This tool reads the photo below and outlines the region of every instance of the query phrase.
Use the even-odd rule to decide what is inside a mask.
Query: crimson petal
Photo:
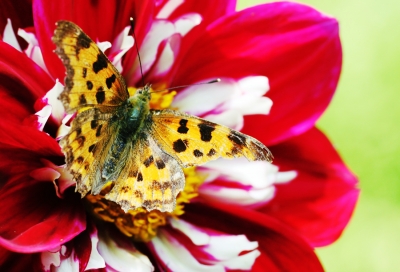
[[[296,170],[298,175],[294,180],[286,184],[278,185],[276,195],[270,203],[263,207],[262,211],[296,229],[314,246],[322,246],[330,244],[338,238],[350,219],[359,195],[359,191],[356,187],[357,179],[345,165],[332,145],[323,133],[314,128],[299,136],[270,148],[275,157],[274,164],[278,165],[281,171]]]
[[[192,204],[185,207],[185,213],[182,218],[196,225],[217,230],[229,234],[245,234],[249,241],[258,241],[261,254],[257,259],[251,271],[324,271],[317,257],[308,243],[295,234],[285,226],[267,215],[256,211],[237,206],[226,204],[219,204],[213,208],[198,204]]]
[[[40,258],[40,254],[24,254],[12,252],[0,247],[0,271],[42,271],[41,267]]]
[[[274,104],[269,115],[264,117],[246,117],[244,132],[261,139],[267,144],[276,143],[294,135],[298,135],[313,126],[315,122],[328,105],[336,88],[341,68],[342,53],[338,32],[338,25],[335,19],[328,17],[305,5],[287,2],[279,2],[256,6],[222,18],[209,26],[206,33],[191,46],[177,69],[175,79],[170,86],[177,86],[203,80],[207,78],[226,77],[240,78],[252,75],[263,75],[269,77],[271,89],[266,95],[272,99]]]
[[[115,37],[122,31],[124,27],[129,25],[129,17],[135,17],[136,33],[138,39],[142,40],[145,34],[148,29],[151,16],[145,13],[152,15],[153,5],[153,1],[130,1],[126,0],[122,1],[117,0],[111,1],[80,1],[78,4],[68,0],[56,1],[34,0],[33,7],[34,21],[39,42],[45,62],[49,70],[53,77],[62,80],[65,74],[65,70],[61,62],[53,51],[55,47],[51,40],[55,29],[55,23],[60,20],[68,20],[73,22],[80,26],[93,40],[106,41],[112,42]]]
[[[33,26],[32,5],[30,0],[22,0],[18,1],[2,0],[0,3],[0,38],[2,35],[5,27],[7,23],[7,19],[11,20],[14,33],[17,33],[18,29]],[[26,46],[26,41],[17,35],[17,39],[20,45],[22,44]]]
[[[53,87],[54,83],[50,78],[47,73],[43,70],[24,54],[18,51],[10,45],[0,41],[0,98],[0,114],[4,120],[8,120],[12,119],[20,121],[27,117],[28,112],[32,114],[36,112],[33,106],[37,99],[42,97]]]
[[[86,226],[86,219],[84,209],[77,194],[72,193],[62,200],[57,197],[55,191],[54,186],[52,182],[39,182],[31,179],[25,176],[16,176],[14,180],[6,184],[0,191],[0,198],[2,202],[0,209],[1,216],[0,219],[0,245],[15,252],[28,253],[38,252],[48,250],[52,250],[72,239],[84,230]]]

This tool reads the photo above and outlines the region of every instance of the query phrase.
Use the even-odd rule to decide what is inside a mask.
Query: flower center
[[[111,181],[104,187],[99,195],[87,195],[86,199],[89,204],[91,213],[96,217],[107,222],[114,223],[117,228],[124,234],[129,237],[131,237],[136,241],[147,242],[157,235],[157,230],[158,228],[167,224],[167,218],[172,217],[176,218],[184,213],[184,204],[190,202],[190,200],[198,195],[198,189],[205,179],[205,176],[199,175],[194,168],[190,168],[184,169],[185,177],[186,180],[184,190],[178,194],[175,208],[172,213],[162,212],[155,210],[148,211],[142,207],[134,210],[129,210],[126,214],[117,203],[108,200],[104,197],[114,187]]]
[[[104,186],[100,194],[96,195],[87,194],[86,199],[89,204],[91,213],[96,217],[104,221],[114,223],[117,228],[125,235],[132,238],[137,241],[147,242],[157,235],[158,228],[167,224],[167,218],[172,217],[176,218],[184,213],[184,207],[185,203],[189,203],[191,199],[198,195],[198,188],[204,181],[207,176],[197,173],[194,167],[192,168],[183,169],[186,179],[184,190],[178,194],[176,201],[176,207],[171,213],[154,210],[148,211],[142,207],[134,210],[130,210],[125,213],[118,204],[105,198],[105,195],[111,191],[114,183],[110,182]],[[150,108],[155,109],[164,109],[170,106],[176,93],[175,91],[151,92]],[[137,88],[129,87],[128,90],[131,96],[136,93]]]

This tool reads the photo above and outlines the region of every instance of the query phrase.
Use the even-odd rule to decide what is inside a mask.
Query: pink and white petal
[[[140,48],[139,52],[141,60],[143,73],[146,74],[150,69],[156,60],[158,49],[160,45],[163,41],[171,36],[175,33],[175,28],[173,23],[169,21],[165,20],[155,20],[152,25],[143,42]],[[127,86],[134,86],[136,82],[138,82],[141,77],[139,65],[137,60],[124,74],[124,75],[127,80]]]
[[[35,102],[34,108],[39,111],[40,110],[47,105],[51,106],[51,116],[54,121],[57,125],[60,125],[66,113],[65,112],[62,102],[58,99],[60,95],[64,88],[64,86],[60,83],[58,79],[57,79],[55,84],[44,96],[44,97],[39,100]]]
[[[78,196],[72,193],[62,200],[57,197],[51,182],[44,182],[36,181],[24,175],[18,175],[1,188],[0,195],[2,202],[0,209],[1,214],[0,223],[2,227],[0,231],[0,246],[16,252],[27,253],[39,252],[53,249],[72,239],[85,229],[86,225],[86,218],[84,210]]]
[[[219,204],[212,207],[197,203],[192,203],[185,207],[185,213],[181,218],[194,225],[205,228],[209,228],[220,232],[232,234],[244,234],[251,241],[257,241],[259,246],[258,249],[261,253],[251,270],[256,271],[316,271],[321,272],[323,269],[311,246],[293,231],[285,225],[273,218],[260,212],[230,204]]]
[[[173,1],[165,1],[159,8],[157,15],[157,17],[173,20],[189,13],[196,13],[200,15],[203,19],[205,27],[213,21],[218,19],[228,14],[234,13],[236,8],[236,0],[228,0],[204,1],[185,1],[175,0]]]
[[[183,245],[172,235],[163,229],[159,231],[158,235],[149,242],[148,245],[150,249],[154,254],[157,259],[161,262],[161,265],[164,270],[175,271],[225,271],[223,266],[219,264],[211,265],[206,265],[199,262],[184,245]]]
[[[89,260],[85,269],[86,270],[104,268],[106,265],[104,259],[100,254],[98,250],[99,238],[98,234],[96,229],[93,230],[96,230],[90,233],[91,243],[91,251]]]
[[[51,114],[52,108],[50,105],[47,105],[33,115],[31,115],[24,119],[22,123],[24,125],[33,127],[40,131],[43,131],[45,125],[49,118]]]
[[[175,59],[179,52],[180,45],[181,39],[181,35],[177,34],[173,34],[172,36],[162,42],[158,50],[156,61],[146,77],[146,81],[151,82],[164,82],[163,77],[167,74],[174,63]]]
[[[96,42],[97,45],[102,52],[105,53],[107,49],[111,48],[112,46],[111,42],[107,41],[99,42],[100,41]]]
[[[357,187],[357,179],[346,166],[326,136],[317,129],[313,128],[307,132],[271,148],[276,158],[274,162],[283,170],[295,170],[298,174],[294,180],[286,184],[276,186],[277,190],[275,198],[260,210],[280,220],[298,231],[314,246],[322,246],[330,244],[339,237],[350,219],[359,195]]]
[[[116,271],[136,271],[141,272],[150,271],[154,271],[154,268],[147,256],[138,251],[130,242],[125,239],[120,238],[118,234],[111,237],[109,233],[104,232],[99,238],[98,248],[99,254],[103,257],[106,264],[107,270]]]
[[[13,29],[11,20],[9,19],[7,19],[7,23],[4,29],[3,34],[2,41],[10,45],[16,49],[17,50],[22,52],[22,50],[17,40],[15,33]]]
[[[169,221],[172,227],[178,230],[187,236],[195,246],[200,246],[200,250],[206,253],[204,256],[213,256],[208,259],[202,258],[198,259],[203,263],[212,264],[221,264],[228,269],[233,269],[250,270],[256,258],[259,256],[260,252],[256,250],[258,246],[258,242],[251,242],[243,235],[228,235],[201,228],[191,224],[183,220],[171,219]],[[244,252],[247,254],[240,254]]]
[[[174,21],[174,24],[176,32],[180,34],[183,37],[188,33],[195,27],[201,23],[202,19],[202,18],[199,14],[195,13],[187,13],[178,18]]]
[[[129,34],[131,28],[132,27],[128,26],[124,28],[124,29],[113,41],[110,53],[108,55],[109,59],[111,60],[113,64],[118,70],[121,74],[123,69],[122,64],[122,58],[127,51],[134,46],[134,38],[130,35]]]
[[[30,58],[45,71],[51,76],[44,62],[43,56],[40,48],[38,42],[34,33],[30,33],[22,29],[18,29],[18,35],[22,38],[28,43],[28,47],[24,50],[25,54]]]
[[[342,55],[337,23],[335,19],[326,16],[307,6],[289,2],[278,2],[256,6],[222,18],[209,26],[202,38],[191,45],[189,50],[181,58],[185,60],[177,63],[176,72],[171,86],[184,84],[188,82],[197,82],[204,78],[227,77],[239,79],[251,75],[262,75],[269,78],[272,90],[267,95],[274,103],[271,113],[265,117],[253,116],[245,118],[244,132],[262,140],[267,144],[276,143],[294,135],[298,135],[313,126],[315,122],[328,105],[336,88],[337,82],[340,74]]]

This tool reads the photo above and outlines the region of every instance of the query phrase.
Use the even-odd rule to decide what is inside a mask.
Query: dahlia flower
[[[37,270],[42,271],[80,271],[104,268],[108,271],[214,271],[237,270],[268,271],[321,271],[322,267],[313,250],[315,246],[328,245],[337,239],[349,220],[358,197],[357,180],[342,161],[330,142],[314,125],[329,103],[335,91],[341,68],[341,48],[336,20],[304,5],[286,2],[264,4],[235,12],[236,1],[83,1],[79,2],[34,0],[21,2],[1,1],[1,26],[3,30],[0,45],[0,171],[1,175],[0,200],[0,269],[7,271]],[[121,72],[131,91],[142,86],[136,51],[132,48],[136,42],[140,53],[145,82],[150,82],[154,90],[160,91],[173,87],[168,91],[155,93],[152,98],[152,108],[175,108],[235,128],[258,139],[271,148],[275,158],[274,163],[218,160],[202,166],[185,170],[186,182],[184,191],[178,196],[176,209],[170,214],[140,209],[124,213],[117,204],[106,200],[103,196],[109,188],[105,187],[102,194],[81,199],[74,191],[75,184],[64,168],[64,157],[57,142],[68,130],[72,116],[66,115],[58,97],[63,88],[65,69],[53,51],[55,47],[51,41],[57,20],[69,20],[80,26],[99,46]],[[221,77],[222,83],[210,85],[196,85],[174,90],[175,86],[198,83]],[[132,16],[136,19],[135,30],[137,41],[132,38],[128,19]]]

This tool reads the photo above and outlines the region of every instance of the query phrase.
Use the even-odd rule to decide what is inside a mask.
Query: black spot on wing
[[[80,135],[82,131],[81,128],[78,128],[74,131],[76,132],[76,136],[79,136]]]
[[[209,142],[212,138],[212,133],[215,129],[215,125],[211,123],[207,122],[203,122],[203,123],[198,124],[199,130],[200,128],[201,139],[202,141]]]
[[[101,134],[102,124],[98,126],[96,132],[96,137],[99,137]]]
[[[93,129],[97,128],[98,124],[98,121],[96,120],[92,120],[91,123],[91,129]]]
[[[88,151],[91,152],[93,151],[94,153],[95,145],[96,144],[91,144],[93,145],[89,146]]]
[[[78,164],[82,164],[84,160],[85,159],[81,156],[79,156],[76,160]]]
[[[102,104],[105,100],[105,92],[104,92],[102,87],[99,87],[96,93],[96,99],[97,103]]]
[[[157,159],[155,163],[158,169],[164,169],[165,168],[165,164],[164,161],[163,161],[159,159],[158,161]]]
[[[81,105],[85,105],[87,102],[84,94],[81,94],[79,97],[79,104]]]
[[[91,81],[87,81],[86,83],[87,87],[88,90],[92,90],[93,88],[93,83]]]
[[[101,53],[100,52],[97,56],[97,60],[93,63],[93,70],[96,74],[103,69],[107,68],[107,60],[105,56]]]
[[[106,84],[108,89],[110,89],[112,85],[112,83],[114,83],[116,79],[116,78],[115,74],[113,74],[108,78],[106,80]]]
[[[82,70],[82,74],[83,78],[86,78],[87,74],[87,68],[84,67]]]
[[[77,142],[78,142],[79,146],[82,146],[84,143],[86,139],[85,136],[80,136],[76,138]]]
[[[77,54],[78,54],[80,49],[85,48],[89,48],[91,43],[91,39],[86,35],[82,32],[82,34],[81,32],[77,38],[77,46],[76,44],[77,50]]]
[[[147,167],[151,166],[150,165],[154,160],[153,156],[152,155],[144,161],[144,165]]]
[[[143,181],[143,176],[141,172],[139,172],[137,176],[137,181],[140,181],[138,182]]]
[[[186,142],[181,139],[176,140],[173,144],[173,148],[176,152],[181,153],[179,152],[184,152],[187,148],[186,144],[184,143]]]
[[[211,157],[215,155],[216,153],[215,149],[211,148],[207,154],[207,156]]]
[[[181,119],[179,123],[180,125],[180,127],[178,127],[177,131],[182,134],[186,134],[188,132],[189,128],[186,127],[188,126],[186,126],[188,122],[189,121],[185,119]]]
[[[203,154],[200,150],[196,149],[193,151],[194,156],[197,157],[202,157],[203,155]]]
[[[229,140],[230,140],[237,145],[239,145],[241,147],[246,146],[246,137],[243,135],[235,131],[231,131],[231,132],[228,136]]]

